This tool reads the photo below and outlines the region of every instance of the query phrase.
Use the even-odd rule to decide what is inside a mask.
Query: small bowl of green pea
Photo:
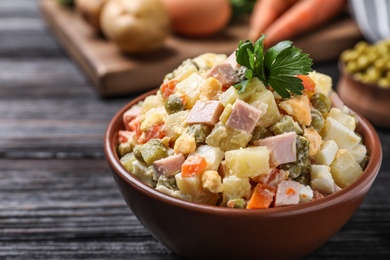
[[[390,40],[384,40],[373,44],[363,41],[359,42],[351,49],[347,49],[340,55],[339,66],[341,74],[337,89],[340,96],[346,105],[363,115],[376,126],[390,128]]]

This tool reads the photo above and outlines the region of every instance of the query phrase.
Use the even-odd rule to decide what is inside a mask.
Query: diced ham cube
[[[134,106],[129,109],[123,114],[123,120],[126,130],[130,130],[129,123],[138,116],[141,112],[141,106]]]
[[[260,175],[256,177],[256,181],[273,187],[277,187],[280,182],[287,179],[289,174],[288,171],[280,170],[276,168],[273,168],[271,172],[268,174],[264,175]]]
[[[223,86],[229,86],[238,82],[239,80],[234,69],[230,63],[221,63],[223,64],[218,64],[214,66],[209,70],[205,76],[206,78],[210,77],[214,77],[215,78],[220,82],[221,82]]]
[[[237,129],[244,131],[248,133],[252,133],[254,129],[262,114],[262,111],[254,107],[239,99],[237,99],[234,104],[233,104],[231,113],[227,121],[226,120],[226,125],[232,128]]]
[[[185,160],[185,159],[182,153],[173,155],[157,160],[153,162],[153,165],[155,169],[159,175],[164,175],[168,177],[174,176],[177,173],[181,170],[181,167]]]
[[[269,149],[270,153],[270,167],[276,167],[281,164],[292,162],[296,161],[296,142],[297,134],[294,132],[290,132],[254,141],[253,144],[257,146],[265,146]]]
[[[300,199],[300,183],[295,181],[290,180],[286,180],[279,183],[276,194],[275,199],[275,206],[281,206],[294,205],[299,203]]]
[[[214,125],[219,121],[219,117],[223,111],[223,107],[221,103],[218,101],[202,101],[198,100],[193,107],[189,113],[185,121],[189,124],[202,123],[210,125]]]
[[[233,69],[239,66],[238,65],[238,64],[236,60],[236,53],[235,51],[231,53],[224,62],[225,63],[229,64],[231,65]]]

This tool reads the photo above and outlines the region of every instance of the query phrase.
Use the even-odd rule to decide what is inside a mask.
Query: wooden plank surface
[[[26,0],[0,1],[0,259],[180,259],[152,237],[129,210],[116,187],[105,160],[103,150],[103,138],[105,129],[112,115],[134,96],[111,99],[101,99],[92,89],[88,80],[58,42],[54,39],[40,15],[38,1]],[[389,259],[390,255],[390,176],[390,131],[378,129],[383,147],[383,166],[366,199],[348,223],[322,247],[304,259]],[[335,62],[315,66],[317,70],[331,74],[337,83],[338,74]]]
[[[231,23],[223,32],[210,38],[202,39],[191,39],[173,35],[166,40],[164,48],[151,54],[139,55],[126,55],[120,52],[116,45],[100,36],[72,9],[64,7],[51,0],[41,0],[42,13],[50,26],[53,32],[72,58],[78,63],[92,83],[98,93],[103,96],[113,96],[144,91],[159,86],[164,76],[175,68],[184,60],[206,52],[211,52],[229,54],[235,50],[239,41],[247,39],[248,25],[248,19]],[[355,23],[349,18],[339,19],[325,26],[293,40],[294,44],[305,52],[309,53],[315,62],[321,62],[337,58],[341,51],[352,46],[361,38],[361,34]]]

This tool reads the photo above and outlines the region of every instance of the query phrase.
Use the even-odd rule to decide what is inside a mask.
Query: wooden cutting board
[[[210,52],[230,54],[235,50],[239,41],[247,38],[248,25],[246,21],[237,22],[231,25],[218,35],[205,39],[192,39],[172,35],[166,42],[164,48],[154,53],[146,55],[128,55],[121,52],[115,44],[106,40],[101,35],[97,35],[89,25],[72,9],[62,6],[54,0],[41,0],[40,5],[43,16],[55,35],[68,53],[76,62],[88,77],[100,96],[105,97],[124,95],[135,93],[140,93],[159,86],[164,76],[175,68],[185,59],[194,57],[202,53]],[[311,56],[315,63],[337,59],[342,51],[353,46],[362,36],[356,24],[348,17],[336,21],[314,32],[293,40],[295,45]]]

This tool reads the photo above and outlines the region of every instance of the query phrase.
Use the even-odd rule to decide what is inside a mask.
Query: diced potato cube
[[[359,164],[348,150],[344,149],[339,149],[334,160],[330,165],[331,171],[332,176],[336,183],[339,187],[344,188],[353,183],[363,172],[363,171]]]
[[[259,92],[267,90],[263,83],[256,77],[255,77],[251,79],[251,80],[245,89],[246,90],[242,93],[239,93],[239,98],[242,100],[246,101],[246,102],[252,99],[252,98],[255,93],[255,92]]]
[[[318,92],[322,93],[327,96],[329,96],[330,92],[332,89],[332,78],[329,76],[321,73],[315,72],[317,71],[313,71],[309,73],[309,77],[315,82],[316,86],[316,92]]]
[[[332,108],[328,114],[328,117],[330,117],[336,120],[341,123],[345,126],[352,131],[354,131],[356,127],[356,122],[354,118],[354,117],[351,116],[342,112],[340,109],[336,108]]]
[[[178,93],[184,95],[186,99],[188,109],[191,109],[199,98],[200,92],[200,86],[203,84],[204,80],[200,75],[199,73],[192,73],[191,75],[180,82],[176,84],[176,89]]]
[[[325,120],[325,124],[323,128],[320,133],[325,141],[330,140],[334,140],[337,144],[339,148],[346,149],[350,151],[354,148],[360,143],[361,139],[357,134],[349,129],[341,123],[334,119],[334,118],[329,117]]]
[[[249,181],[249,178],[244,178],[238,177],[234,175],[232,175],[224,178],[222,183],[223,189],[223,200],[225,203],[231,199],[240,198],[244,198],[249,199],[249,198],[251,194],[251,185]]]
[[[289,99],[288,99],[279,103],[279,107],[283,110],[289,115],[293,117],[295,121],[302,125],[307,126],[311,124],[311,112],[310,101],[307,95],[297,95],[299,96],[294,96]]]
[[[226,107],[229,104],[233,104],[239,97],[239,95],[237,89],[233,86],[232,86],[229,88],[219,96],[219,99],[222,104],[222,105]]]
[[[214,65],[219,64],[226,60],[227,56],[226,54],[206,53],[205,53],[198,56],[193,59],[193,62],[197,64],[200,69],[209,69],[214,66]]]
[[[170,137],[172,141],[174,141],[185,131],[186,127],[186,123],[185,119],[187,118],[189,111],[190,110],[184,110],[186,111],[181,111],[167,116],[165,120],[165,124],[166,136]]]
[[[223,191],[223,188],[221,178],[218,173],[219,172],[215,171],[208,170],[203,173],[201,178],[202,184],[203,189],[207,190],[213,193],[219,193]]]
[[[193,154],[201,156],[207,161],[208,165],[205,170],[212,170],[217,171],[219,166],[221,162],[224,157],[224,152],[220,149],[217,147],[215,147],[207,145],[200,145]]]
[[[199,99],[202,101],[213,100],[218,94],[222,93],[222,83],[220,82],[216,79],[212,77],[210,77],[206,79],[205,80],[200,87],[200,94]]]
[[[315,156],[315,163],[318,164],[329,166],[333,161],[335,157],[338,150],[338,147],[335,141],[333,140],[329,140],[323,142],[320,149]]]
[[[162,107],[158,107],[149,109],[142,118],[141,120],[142,122],[140,128],[141,130],[145,132],[146,131],[154,125],[164,121],[165,118],[167,114],[165,109],[162,105]]]
[[[153,108],[163,107],[164,106],[164,102],[162,96],[159,94],[155,94],[157,95],[151,95],[146,97],[141,106],[141,114],[144,114],[148,111]]]
[[[330,194],[334,192],[334,181],[329,167],[324,165],[311,165],[311,185],[312,189],[319,191],[321,193],[326,194]]]
[[[266,147],[262,146],[257,147],[241,148],[242,149],[227,151],[225,154],[226,165],[228,169],[230,175],[235,175],[239,177],[254,177],[259,175],[263,175],[269,174],[270,170],[269,163],[270,152]]]
[[[304,129],[304,133],[303,135],[309,142],[309,156],[311,157],[315,156],[320,149],[322,142],[322,138],[319,134],[314,128],[310,127]]]
[[[232,111],[233,106],[231,105],[233,104],[227,104],[224,109],[222,113],[219,118],[220,122],[223,122],[221,123],[225,124],[230,115]]]
[[[300,184],[300,190],[299,199],[299,203],[306,203],[312,200],[313,196],[313,191],[309,185],[306,185]]]
[[[233,150],[241,147],[245,147],[251,139],[251,134],[240,130],[231,128],[219,122],[214,127],[211,133],[207,136],[206,141],[207,144],[215,147],[219,147],[223,151]]]
[[[267,90],[262,91],[254,93],[251,99],[248,103],[258,108],[259,108],[259,104],[263,103],[267,105],[268,105],[266,112],[261,116],[258,124],[263,127],[267,127],[279,121],[281,117],[278,106],[277,105],[274,97],[271,91]]]
[[[194,63],[189,59],[185,60],[184,60],[180,66],[176,69],[173,72],[173,74],[174,78],[180,82],[194,73],[197,73],[198,71]]]
[[[185,177],[182,176],[181,172],[177,174],[176,173],[175,177],[177,185],[179,189],[179,190],[185,194],[190,195],[194,197],[204,192],[203,189],[199,176],[195,176]]]
[[[367,149],[366,146],[360,143],[354,148],[350,151],[350,152],[355,159],[359,164],[363,161],[367,153]]]

